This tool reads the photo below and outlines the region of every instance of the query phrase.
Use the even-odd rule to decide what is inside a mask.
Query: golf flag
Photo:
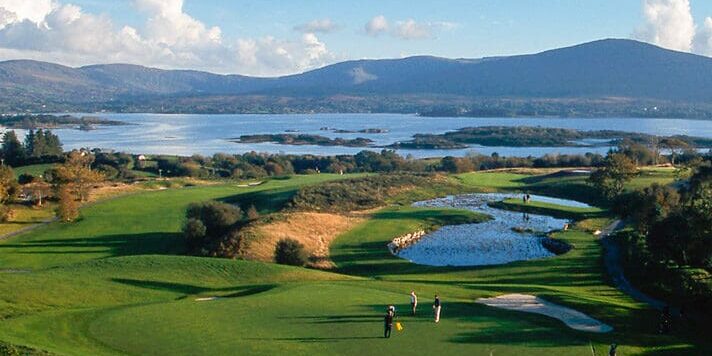
[[[396,322],[395,327],[396,325],[396,330],[398,331],[402,331],[403,329],[403,327],[401,323],[400,322]]]

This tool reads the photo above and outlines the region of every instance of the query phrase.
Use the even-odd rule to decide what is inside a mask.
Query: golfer
[[[388,308],[387,312],[384,319],[384,338],[390,338],[393,324],[394,316],[394,311],[390,308]]]
[[[417,296],[414,291],[411,291],[410,296],[410,302],[412,311],[412,315],[414,316],[416,315],[417,301]]]
[[[433,305],[434,315],[434,319],[436,323],[439,323],[441,310],[441,303],[440,299],[438,295],[435,295],[434,303]]]

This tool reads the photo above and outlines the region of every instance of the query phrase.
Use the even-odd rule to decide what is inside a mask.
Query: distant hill
[[[187,70],[164,70],[124,64],[95,65],[77,68],[42,62],[22,60],[0,62],[0,111],[81,109],[85,110],[144,111],[172,111],[205,111],[206,106],[235,107],[234,111],[322,111],[351,111],[404,111],[439,105],[476,105],[482,102],[495,103],[503,100],[522,104],[527,102],[620,100],[628,105],[632,102],[665,103],[676,106],[685,103],[684,108],[702,106],[712,100],[712,58],[668,50],[652,45],[631,40],[609,39],[529,55],[476,59],[451,59],[423,56],[400,59],[347,61],[299,74],[275,78],[259,78],[237,75],[223,75]]]

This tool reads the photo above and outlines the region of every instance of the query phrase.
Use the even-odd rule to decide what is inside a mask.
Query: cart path
[[[663,309],[666,303],[649,296],[632,286],[630,282],[625,277],[620,256],[620,249],[611,236],[612,233],[623,227],[624,223],[620,220],[615,220],[602,231],[600,240],[604,250],[604,265],[616,288],[629,295],[636,300],[644,303],[656,309]]]

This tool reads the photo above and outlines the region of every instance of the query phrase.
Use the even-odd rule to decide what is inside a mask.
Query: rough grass
[[[279,240],[289,238],[296,240],[303,244],[310,257],[310,265],[319,268],[325,269],[332,268],[333,264],[329,257],[329,247],[332,241],[339,235],[347,231],[365,220],[365,216],[307,212],[286,213],[281,216],[264,223],[258,222],[255,226],[250,228],[256,236],[255,242],[248,245],[244,253],[244,258],[269,262],[273,262],[275,248]]]

